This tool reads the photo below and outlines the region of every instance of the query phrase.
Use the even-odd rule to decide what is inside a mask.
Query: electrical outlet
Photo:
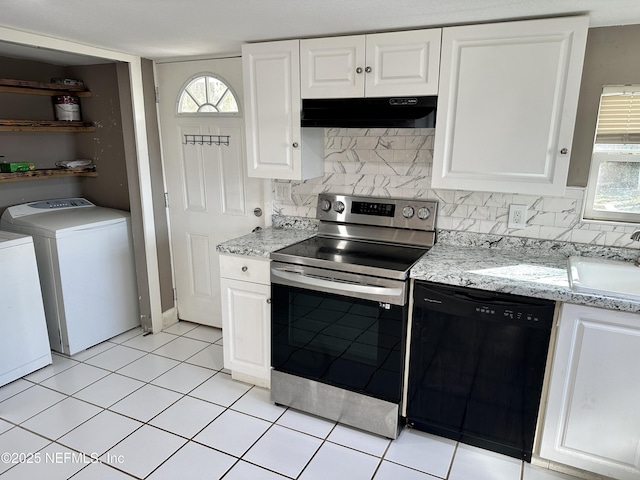
[[[526,228],[527,214],[527,206],[523,205],[511,204],[509,210],[508,224],[508,228],[517,229],[522,229]]]

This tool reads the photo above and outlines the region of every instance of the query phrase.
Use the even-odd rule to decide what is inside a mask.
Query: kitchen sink
[[[575,291],[586,293],[606,295],[640,302],[640,267],[631,262],[587,257],[573,256],[568,259],[568,274],[570,287]]]

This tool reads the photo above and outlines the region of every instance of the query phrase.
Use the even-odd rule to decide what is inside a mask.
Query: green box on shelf
[[[28,162],[12,162],[10,163],[6,162],[4,163],[0,163],[0,172],[5,173],[21,172],[34,170],[36,166],[32,163]]]

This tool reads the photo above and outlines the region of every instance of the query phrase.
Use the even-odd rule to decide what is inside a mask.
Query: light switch
[[[281,201],[290,202],[292,201],[291,194],[291,184],[287,182],[274,182],[275,198],[276,201]]]

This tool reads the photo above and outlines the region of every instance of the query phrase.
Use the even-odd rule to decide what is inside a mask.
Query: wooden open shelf
[[[79,97],[91,97],[93,93],[84,86],[71,86],[62,84],[48,83],[0,78],[0,92],[7,93],[16,93],[34,95],[56,96],[63,95],[71,95]]]
[[[90,122],[68,121],[38,120],[18,120],[0,119],[0,132],[20,132],[31,131],[66,132],[91,132],[95,131],[95,126]]]
[[[69,95],[81,97],[91,97],[92,93],[84,85],[80,86],[76,86],[53,83],[45,83],[30,81],[0,78],[0,93],[16,93],[34,95],[44,95],[48,96]],[[90,122],[59,121],[47,120],[32,120],[0,119],[0,132],[91,132],[95,131],[95,126]]]
[[[0,183],[9,182],[32,180],[44,178],[81,177],[97,177],[97,173],[95,170],[81,169],[66,169],[57,168],[53,169],[39,169],[23,172],[0,173]]]
[[[80,97],[91,97],[92,93],[83,85],[77,86],[54,83],[45,83],[30,81],[0,78],[0,93],[15,93],[31,95],[53,96],[68,95]],[[95,132],[95,126],[92,122],[72,121],[38,120],[0,119],[0,132]],[[40,169],[23,172],[0,173],[0,183],[50,178],[75,177],[97,177],[96,169],[70,169],[55,168],[51,169]]]

